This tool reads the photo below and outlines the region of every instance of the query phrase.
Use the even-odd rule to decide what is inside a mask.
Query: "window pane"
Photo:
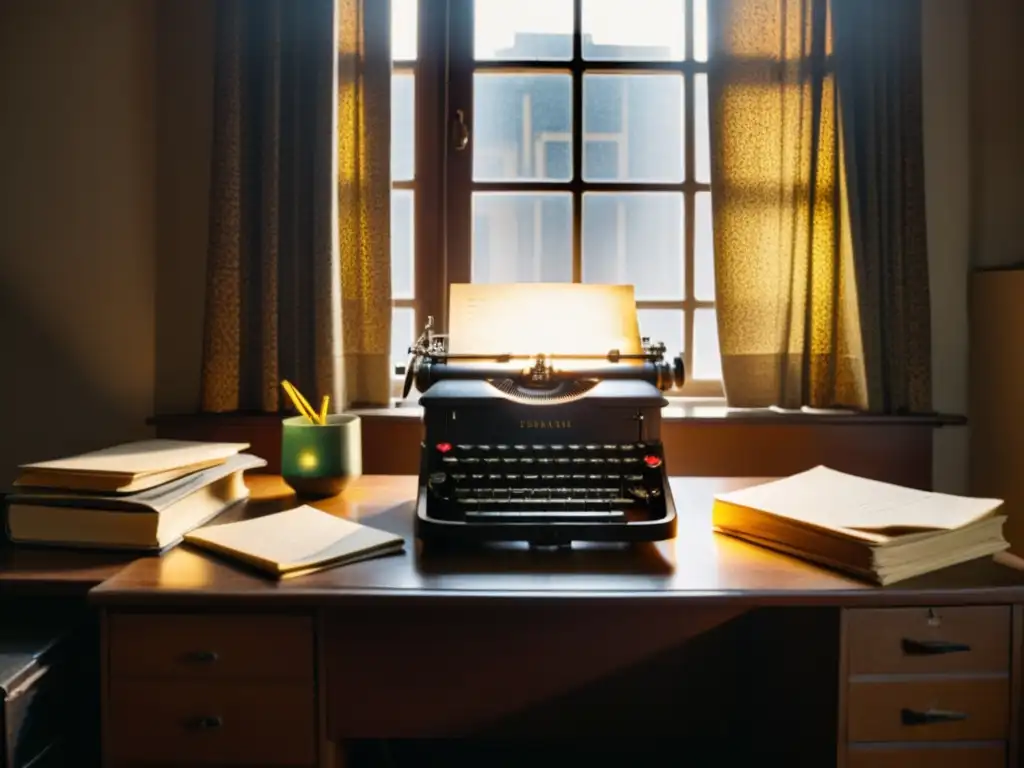
[[[719,346],[717,322],[715,310],[709,309],[697,309],[694,315],[694,351],[692,363],[692,374],[688,374],[688,378],[703,380],[721,380],[721,359]]]
[[[683,353],[684,349],[684,314],[681,310],[645,309],[639,309],[637,314],[641,335],[649,338],[653,342],[661,342],[665,344],[666,350],[666,357],[670,358]]]
[[[693,57],[696,61],[705,62],[708,58],[708,37],[707,14],[707,0],[693,0],[693,8],[694,44]]]
[[[392,369],[393,374],[396,367],[408,365],[409,349],[415,340],[415,309],[405,307],[393,307],[392,314],[391,347]]]
[[[683,197],[681,193],[585,193],[583,197],[582,220],[582,278],[585,283],[634,284],[636,300],[682,300],[685,294]]]
[[[479,60],[566,60],[572,58],[573,34],[573,0],[482,0],[475,0],[474,14],[475,38],[475,57]]]
[[[412,190],[393,190],[391,194],[391,272],[392,298],[405,299],[414,298],[414,194]]]
[[[418,0],[391,0],[391,43],[393,60],[415,60],[417,56],[417,12]]]
[[[572,175],[571,75],[516,75],[474,74],[475,132],[473,143],[473,175],[475,180],[498,181],[530,179],[568,181]]]
[[[685,26],[684,11],[685,3],[681,0],[582,0],[582,54],[585,59],[595,60],[682,61],[684,54]]]
[[[474,193],[472,201],[472,281],[477,282],[504,283],[509,282],[567,282],[572,280],[572,235],[571,231],[572,209],[571,195],[567,193]]]
[[[392,79],[391,151],[391,172],[393,181],[402,181],[414,179],[414,74],[393,74]]]
[[[681,182],[684,176],[683,129],[683,78],[679,74],[653,75],[583,75],[584,134],[583,176],[588,181]]]
[[[710,155],[707,74],[699,73],[694,76],[694,86],[695,174],[695,181],[702,183],[710,183]]]
[[[714,251],[711,197],[710,192],[700,192],[695,195],[694,233],[694,298],[700,301],[713,301],[715,297],[714,264]]]

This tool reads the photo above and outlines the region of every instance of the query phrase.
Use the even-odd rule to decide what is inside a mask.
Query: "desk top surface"
[[[630,598],[655,601],[677,601],[758,605],[920,605],[924,600],[947,603],[1024,602],[1024,571],[1006,566],[999,558],[987,558],[882,588],[714,532],[710,524],[713,493],[759,482],[754,478],[674,478],[671,482],[679,516],[678,533],[674,540],[621,549],[582,548],[566,552],[531,551],[526,548],[485,552],[425,553],[417,546],[413,534],[415,476],[367,476],[353,480],[339,497],[312,503],[320,508],[404,536],[407,544],[404,554],[356,563],[280,583],[184,544],[158,557],[145,557],[117,565],[90,594],[97,603],[128,605],[260,605],[280,608],[355,602],[493,599],[507,597],[576,601]],[[296,497],[278,476],[249,476],[253,499],[218,518],[218,522],[264,514],[296,505]],[[73,567],[100,575],[103,566],[82,561]],[[31,562],[28,552],[12,551],[6,556],[25,565]]]

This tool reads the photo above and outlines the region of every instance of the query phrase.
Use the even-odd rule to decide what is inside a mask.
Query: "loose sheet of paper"
[[[452,284],[450,288],[448,351],[452,354],[476,354],[553,355],[580,354],[603,356],[614,348],[625,354],[640,354],[642,350],[633,285],[549,283],[494,284],[470,284]]]
[[[896,528],[935,530],[954,529],[989,515],[1002,504],[1002,500],[958,496],[918,490],[859,477],[820,466],[790,477],[716,496],[720,500],[832,529],[844,528],[874,531]]]
[[[336,517],[306,504],[286,511],[239,522],[208,526],[190,533],[186,538],[191,541],[205,541],[241,555],[247,555],[285,568],[315,559],[340,541],[363,529],[358,523]]]

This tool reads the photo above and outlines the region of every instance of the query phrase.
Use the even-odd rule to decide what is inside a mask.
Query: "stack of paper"
[[[13,542],[81,547],[163,550],[181,541],[186,532],[203,524],[249,495],[243,473],[267,465],[264,459],[242,452],[249,444],[147,439],[74,456],[22,466],[15,484],[17,490],[5,498],[7,535]]]
[[[716,496],[713,511],[713,522],[718,531],[843,571],[883,585],[1005,550],[1009,546],[1001,533],[1006,516],[1000,513],[1003,500],[967,497],[923,491],[854,476],[820,466],[794,476]]]

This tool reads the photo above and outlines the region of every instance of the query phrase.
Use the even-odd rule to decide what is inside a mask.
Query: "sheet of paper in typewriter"
[[[642,350],[633,285],[548,283],[520,283],[516,284],[451,284],[449,300],[448,352],[452,354],[547,354],[555,357],[567,354],[591,354],[601,357],[614,348],[625,354],[640,354]]]

